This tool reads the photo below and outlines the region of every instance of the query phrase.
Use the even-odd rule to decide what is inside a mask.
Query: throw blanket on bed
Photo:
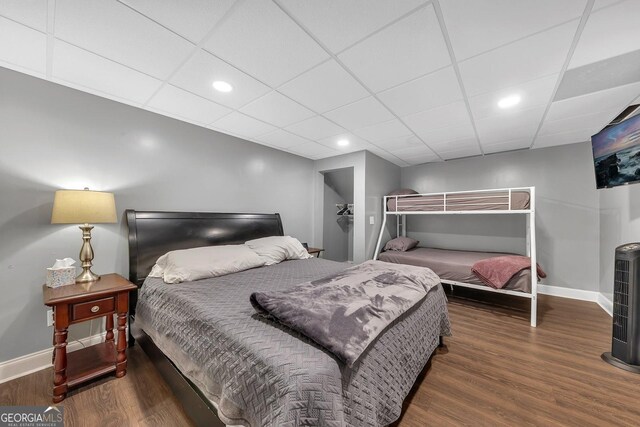
[[[492,287],[500,289],[506,285],[514,275],[525,269],[531,268],[531,258],[524,256],[512,255],[504,256],[494,257],[478,261],[472,266],[472,272],[483,282]],[[546,277],[546,273],[537,264],[537,275],[542,278]]]
[[[424,298],[429,290],[440,283],[438,276],[427,268],[404,265],[397,265],[376,261],[368,261],[344,271],[324,278],[304,283],[287,290],[278,292],[256,292],[251,295],[250,302],[259,314],[271,316],[281,323],[305,335],[331,352],[351,367],[370,344],[388,325]]]

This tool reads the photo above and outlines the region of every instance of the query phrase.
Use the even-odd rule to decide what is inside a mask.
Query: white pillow
[[[166,283],[178,283],[220,276],[253,268],[263,266],[266,262],[253,251],[244,245],[222,245],[172,251],[160,257],[155,264],[162,270],[162,277]],[[154,266],[152,273],[158,273]]]
[[[261,257],[265,260],[265,265],[272,265],[288,259],[291,260],[313,258],[296,238],[288,236],[272,236],[248,241],[244,243]]]

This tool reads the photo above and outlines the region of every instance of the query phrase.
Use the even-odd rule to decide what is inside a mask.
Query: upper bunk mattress
[[[474,263],[481,260],[504,255],[514,255],[507,253],[483,252],[438,249],[434,248],[418,247],[405,252],[397,251],[387,251],[380,254],[378,259],[387,262],[427,267],[434,271],[442,280],[446,280],[487,286],[471,270]],[[514,276],[503,289],[515,290],[530,293],[531,289],[530,269],[525,269]]]
[[[286,261],[276,265],[256,268],[220,277],[176,284],[166,284],[159,278],[147,278],[140,292],[134,324],[142,328],[183,373],[217,406],[220,418],[227,424],[289,426],[302,424],[334,426],[355,425],[388,425],[400,416],[403,401],[438,343],[438,336],[451,335],[445,295],[441,286],[433,287],[423,300],[396,320],[374,341],[351,369],[307,338],[294,331],[257,314],[251,305],[249,298],[252,292],[285,290],[303,282],[318,279],[345,269],[351,265],[316,258],[303,260]]]
[[[509,210],[509,198],[508,191],[499,191],[495,192],[475,192],[447,194],[446,199],[446,211],[465,211],[488,210]],[[444,203],[445,199],[443,194],[437,194],[422,196],[403,196],[397,198],[397,210],[396,207],[396,197],[388,198],[387,205],[388,211],[424,211],[431,212],[444,211]],[[521,190],[511,192],[511,203],[510,208],[513,210],[520,210],[529,209],[530,203],[530,192]]]

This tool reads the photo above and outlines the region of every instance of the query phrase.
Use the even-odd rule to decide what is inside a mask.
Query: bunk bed
[[[461,275],[447,274],[447,262],[451,267],[451,272],[455,273],[453,266],[456,262],[461,269],[470,268],[464,262],[486,258],[488,253],[467,251],[446,251],[428,248],[417,248],[412,253],[396,254],[382,257],[384,261],[427,266],[438,266],[442,283],[446,284],[511,295],[530,299],[531,303],[530,325],[534,328],[537,324],[537,287],[538,283],[536,252],[535,212],[535,187],[518,187],[483,190],[385,196],[383,221],[377,241],[374,259],[380,259],[382,239],[388,216],[396,216],[396,236],[407,236],[407,217],[414,215],[526,215],[526,254],[530,259],[530,269],[526,270],[526,276],[520,274],[513,278],[514,283],[500,289],[490,287],[468,275],[464,281],[460,280]],[[522,286],[523,277],[530,282]],[[463,259],[459,262],[454,258]],[[413,260],[406,258],[413,256]],[[491,254],[497,256],[504,254]]]

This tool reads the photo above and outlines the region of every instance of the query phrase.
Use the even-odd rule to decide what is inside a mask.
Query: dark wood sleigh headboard
[[[167,212],[126,210],[126,218],[128,226],[129,260],[129,279],[140,288],[158,258],[169,251],[189,248],[230,244],[240,244],[253,239],[284,234],[280,214],[220,213],[192,212]],[[137,301],[137,290],[130,294],[129,317],[129,345],[133,346],[136,339],[173,390],[175,394],[197,425],[224,426],[216,414],[216,409],[204,396],[193,383],[188,380],[135,323],[135,312]]]
[[[192,212],[167,212],[126,210],[126,216],[129,232],[128,236],[129,248],[129,280],[140,287],[158,258],[169,251],[196,247],[233,244],[240,244],[253,239],[284,234],[280,214],[222,213]]]

